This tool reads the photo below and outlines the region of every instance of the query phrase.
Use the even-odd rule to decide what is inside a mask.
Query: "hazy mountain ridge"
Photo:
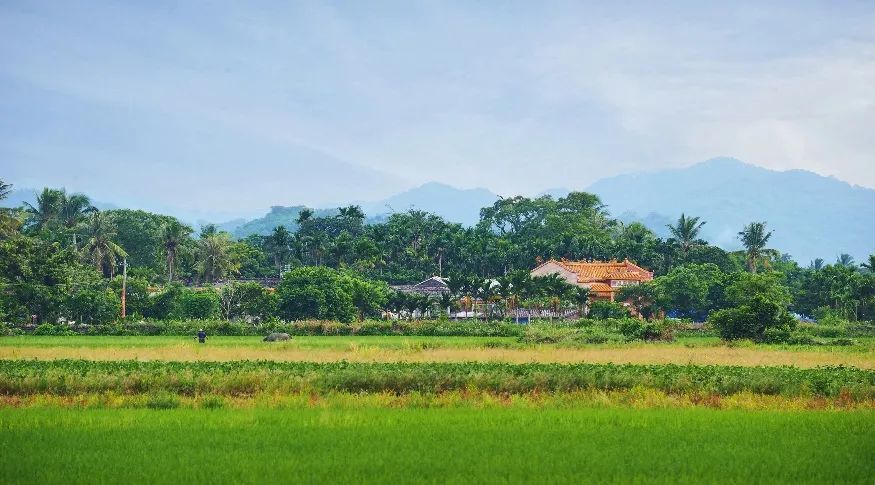
[[[717,158],[684,168],[620,175],[600,180],[585,189],[600,196],[612,214],[623,215],[622,219],[675,219],[682,213],[700,217],[707,222],[702,231],[703,238],[726,249],[740,248],[736,233],[746,224],[753,221],[765,221],[774,232],[770,246],[790,254],[798,261],[804,263],[819,256],[831,262],[839,253],[847,252],[860,261],[875,250],[875,191],[803,170],[775,171],[753,166],[731,158]],[[658,233],[664,233],[663,227],[651,227]]]
[[[770,246],[790,254],[802,264],[819,257],[832,262],[839,253],[847,252],[860,261],[875,251],[875,191],[803,170],[774,171],[747,164],[731,158],[717,158],[688,167],[619,175],[599,180],[583,190],[599,195],[613,216],[624,222],[641,221],[662,238],[669,236],[666,227],[683,212],[707,221],[702,232],[703,239],[729,250],[741,248],[736,234],[746,223],[765,220],[774,234]],[[480,208],[493,204],[500,197],[484,188],[460,189],[445,184],[430,182],[381,200],[353,203],[361,206],[371,223],[382,221],[391,213],[415,209],[435,213],[450,221],[472,226],[478,221]],[[252,234],[268,235],[279,224],[293,231],[297,229],[296,221],[304,205],[290,206],[273,206],[265,216],[253,219],[236,219],[217,225],[240,239]],[[1,204],[8,207],[35,201],[36,191],[29,189],[17,189]],[[565,196],[571,189],[555,188],[541,193],[555,197]],[[317,217],[336,214],[335,207],[314,210]],[[95,203],[100,209],[116,208],[113,204]]]

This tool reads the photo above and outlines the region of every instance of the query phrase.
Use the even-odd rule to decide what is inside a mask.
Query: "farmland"
[[[727,346],[714,337],[681,337],[676,342],[656,343],[591,344],[572,346],[520,343],[516,337],[312,336],[296,337],[288,342],[265,344],[257,337],[211,337],[206,345],[200,345],[191,338],[176,336],[134,337],[48,337],[20,336],[0,339],[0,359],[164,360],[173,361],[220,361],[253,360],[326,362],[345,360],[355,362],[466,362],[471,361],[520,363],[535,362],[573,363],[578,362],[656,364],[740,365],[744,366],[789,365],[806,368],[842,365],[868,369],[875,368],[875,339],[864,338],[855,346],[804,346],[739,344]]]
[[[402,483],[416,482],[481,483],[530,481],[559,483],[656,481],[693,483],[720,482],[867,483],[873,475],[875,416],[872,412],[731,411],[658,409],[528,409],[513,407],[498,409],[435,409],[335,408],[175,410],[89,409],[73,413],[58,408],[0,409],[0,483],[92,483],[99,482],[202,483],[231,482]]]
[[[861,338],[852,346],[795,346],[740,343],[728,345],[712,337],[680,337],[674,342],[636,342],[571,345],[527,343],[516,337],[296,336],[291,341],[269,344],[256,337],[210,337],[205,345],[181,336],[17,336],[0,338],[0,483],[184,482],[188,483],[343,482],[375,483],[472,482],[723,482],[866,483],[875,471],[870,457],[875,451],[875,360],[871,338]]]

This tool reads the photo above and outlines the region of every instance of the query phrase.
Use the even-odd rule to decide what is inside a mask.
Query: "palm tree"
[[[846,253],[842,253],[837,259],[836,264],[840,266],[849,267],[854,267],[854,258],[850,255]]]
[[[222,232],[206,236],[198,241],[198,267],[204,282],[211,283],[225,276],[233,270],[234,266],[229,253],[231,242],[227,233],[220,233]]]
[[[699,222],[701,217],[687,217],[683,212],[675,225],[668,225],[666,226],[680,246],[682,254],[686,255],[692,247],[697,245],[698,237],[701,229],[706,223],[705,221]]]
[[[174,277],[174,270],[180,246],[183,244],[184,240],[188,238],[192,229],[174,220],[162,226],[161,233],[161,242],[165,253],[168,278],[168,282],[172,282]]]
[[[6,183],[2,180],[0,180],[0,200],[2,200],[6,199],[11,192],[12,188],[12,184],[8,184]]]
[[[116,236],[116,228],[107,214],[93,211],[86,227],[86,242],[83,248],[83,253],[88,261],[92,264],[106,276],[112,278],[119,259],[127,256],[126,251],[111,240]]]
[[[79,224],[86,215],[98,211],[91,203],[90,200],[86,195],[80,193],[76,193],[69,196],[64,195],[61,199],[58,217],[65,228],[71,228]]]
[[[292,240],[292,235],[285,227],[280,225],[274,228],[273,232],[265,239],[265,248],[267,253],[273,258],[275,267],[278,273],[281,273],[284,265],[288,259],[291,250]]]
[[[825,261],[821,258],[817,258],[810,262],[809,268],[815,270],[819,270],[823,268],[824,264]]]
[[[875,254],[868,256],[868,262],[864,263],[863,262],[860,266],[866,269],[870,272],[871,272],[875,273]]]
[[[739,238],[746,249],[746,258],[748,267],[751,273],[757,273],[757,264],[769,239],[772,235],[771,231],[766,231],[766,222],[752,222],[744,227],[744,229],[738,233]]]
[[[17,232],[21,224],[20,217],[17,216],[21,211],[14,209],[0,208],[0,238],[8,237]],[[13,185],[4,183],[1,179],[0,182],[0,200],[6,199],[11,191]]]
[[[65,191],[56,189],[44,188],[42,192],[37,196],[36,205],[25,202],[24,209],[27,216],[29,225],[39,230],[49,227],[58,221],[63,204],[66,197]]]

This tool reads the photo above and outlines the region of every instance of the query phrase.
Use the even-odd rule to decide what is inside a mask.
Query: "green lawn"
[[[268,409],[170,410],[104,409],[72,410],[47,407],[0,410],[0,483],[112,483],[320,482],[324,483],[491,482],[540,482],[563,483],[599,482],[774,483],[871,483],[875,472],[875,412],[848,412],[718,411],[699,409],[488,409]]]

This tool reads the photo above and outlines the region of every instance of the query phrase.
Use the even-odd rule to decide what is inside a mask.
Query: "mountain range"
[[[729,251],[741,248],[736,235],[746,223],[763,220],[774,233],[769,245],[787,253],[802,264],[818,257],[832,262],[840,253],[848,253],[860,261],[875,252],[875,190],[858,186],[803,170],[775,171],[744,163],[733,158],[715,158],[689,167],[620,175],[599,180],[587,187],[550,189],[540,194],[560,197],[575,189],[598,194],[613,216],[624,222],[640,221],[662,237],[668,236],[666,225],[674,222],[681,213],[701,217],[706,223],[700,235],[705,239]],[[390,214],[415,209],[434,213],[450,221],[470,225],[478,222],[480,209],[495,202],[500,197],[484,188],[460,189],[444,184],[431,182],[381,200],[349,202],[361,206],[371,222],[382,220]],[[297,218],[304,205],[287,207],[274,205],[265,216],[253,219],[238,219],[219,224],[220,228],[239,238],[252,234],[267,234],[279,224],[295,231]],[[35,191],[17,190],[4,202],[4,206],[17,206],[24,202],[33,202]],[[337,209],[317,209],[315,215],[330,215]],[[102,208],[112,208],[112,204],[101,203]]]

